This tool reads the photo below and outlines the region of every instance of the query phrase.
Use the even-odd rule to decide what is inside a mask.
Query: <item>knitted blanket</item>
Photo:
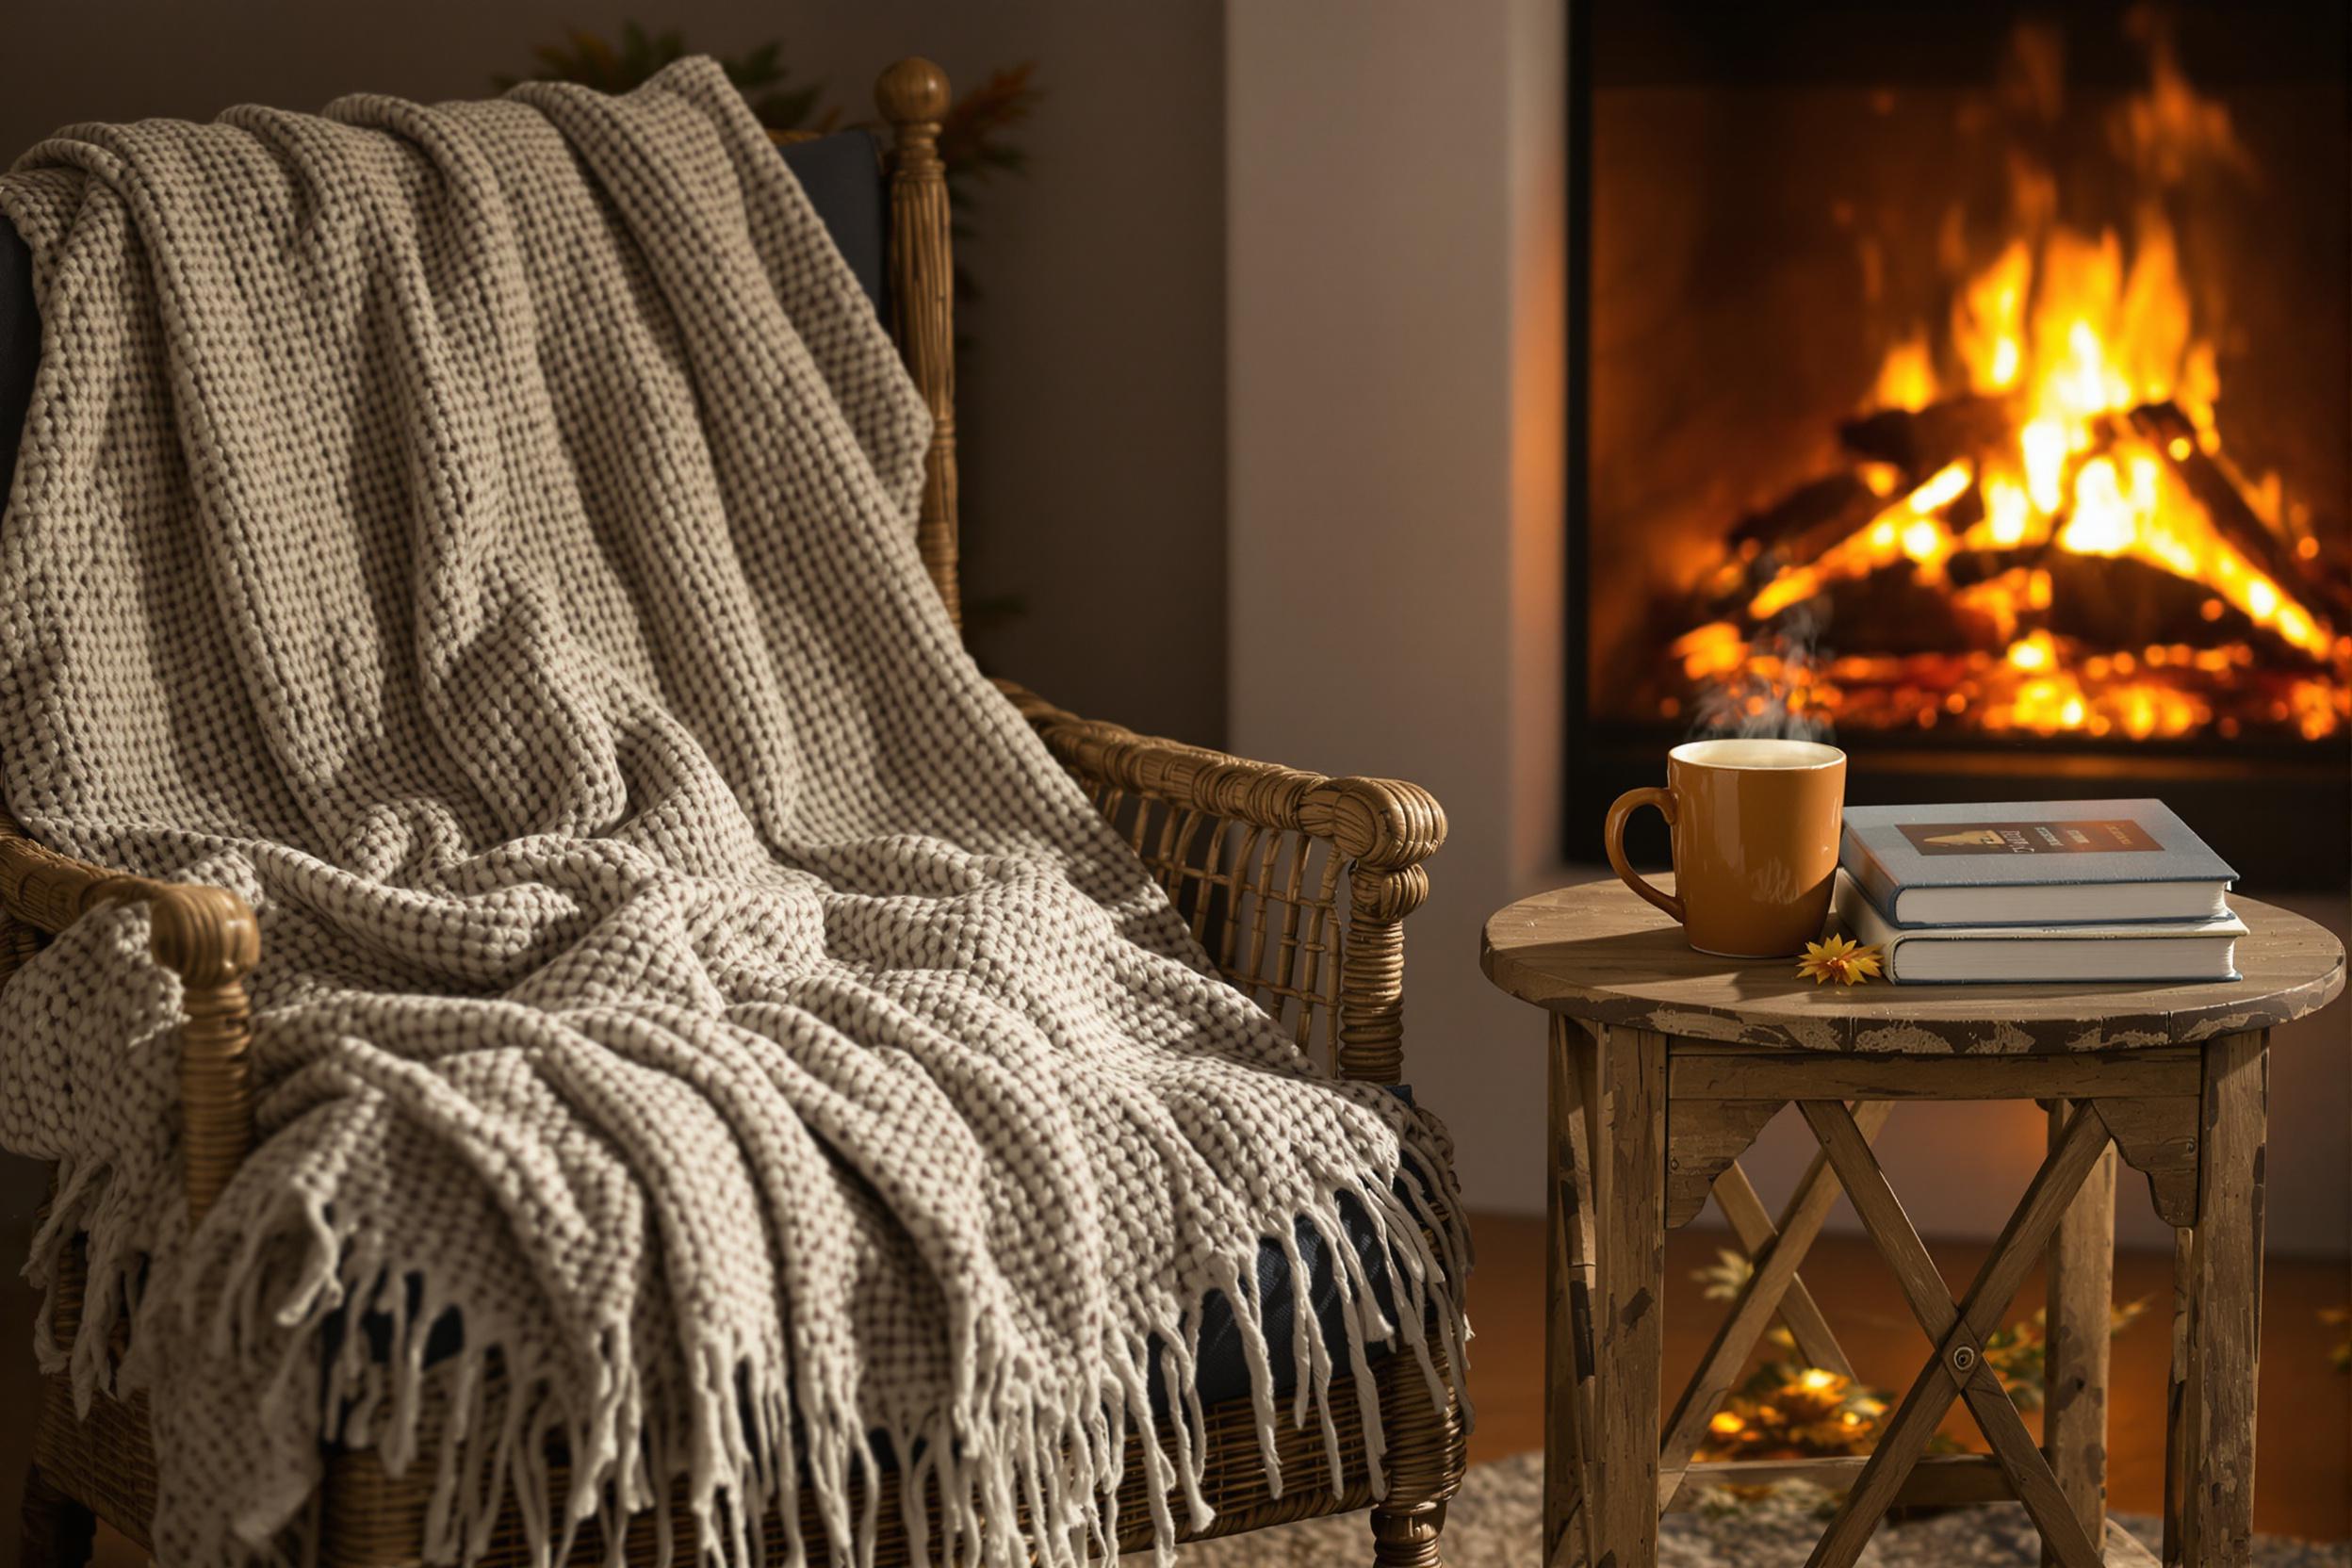
[[[0,761],[8,806],[41,841],[99,862],[235,888],[259,910],[259,1149],[192,1234],[173,1164],[175,985],[146,961],[143,915],[94,913],[0,992],[0,1138],[63,1169],[32,1270],[45,1280],[70,1234],[89,1233],[90,1298],[77,1335],[40,1348],[80,1393],[149,1389],[161,1467],[156,1555],[188,1565],[299,1553],[322,1438],[433,1469],[432,1557],[473,1559],[511,1491],[540,1554],[564,1551],[580,1522],[691,1498],[697,1554],[745,1560],[762,1511],[780,1510],[792,1558],[855,1559],[874,1541],[880,1467],[945,1500],[922,1551],[969,1560],[1070,1562],[1110,1541],[1125,1440],[1141,1430],[1159,1541],[1205,1519],[1192,1363],[1203,1298],[1221,1292],[1250,1341],[1259,1423],[1331,1421],[1327,1394],[1377,1340],[1459,1368],[1458,1231],[1442,1132],[1380,1089],[1329,1081],[1211,967],[1146,874],[959,646],[910,543],[928,421],[874,317],[774,148],[711,63],[685,61],[623,99],[542,84],[482,105],[347,98],[319,117],[240,107],[215,123],[73,127],[25,155],[0,194],[34,251],[44,353],[0,542]],[[1351,1344],[1333,1357],[1301,1326],[1297,1402],[1274,1400],[1252,1264],[1304,1218],[1344,1266]],[[1384,1234],[1393,1318],[1339,1227],[1348,1200]],[[1152,1369],[1183,1414],[1167,1445],[1150,1438]],[[569,1463],[569,1493],[547,1507],[550,1451]],[[812,1494],[825,1541],[800,1538],[799,1503]]]

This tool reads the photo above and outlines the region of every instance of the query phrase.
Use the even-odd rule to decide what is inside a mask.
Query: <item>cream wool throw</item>
[[[260,1148],[193,1236],[173,1166],[172,985],[145,961],[141,916],[98,913],[49,947],[0,998],[0,1135],[65,1169],[34,1272],[74,1230],[92,1236],[91,1306],[68,1357],[79,1389],[150,1387],[162,1466],[157,1555],[176,1566],[296,1551],[319,1435],[437,1468],[431,1554],[475,1556],[506,1487],[542,1498],[548,1439],[569,1450],[577,1484],[531,1539],[552,1553],[577,1519],[690,1492],[705,1555],[745,1556],[746,1519],[814,1491],[836,1559],[872,1543],[873,1432],[953,1501],[931,1553],[1060,1561],[1102,1546],[1127,1434],[1148,1430],[1147,1343],[1187,1414],[1201,1299],[1222,1291],[1246,1329],[1261,1422],[1324,1422],[1329,1384],[1380,1338],[1431,1364],[1424,1317],[1461,1364],[1452,1282],[1462,1247],[1436,1125],[1379,1088],[1329,1082],[1210,967],[1146,874],[959,646],[910,545],[927,420],[872,312],[776,153],[712,64],[690,60],[620,100],[551,85],[471,106],[348,98],[318,118],[245,107],[210,125],[77,126],[28,154],[0,193],[34,250],[45,352],[0,544],[0,754],[8,804],[41,841],[103,863],[235,887],[259,909]],[[1296,1402],[1271,1397],[1252,1264],[1307,1219],[1345,1267],[1350,1343],[1336,1366],[1302,1324]],[[1203,1513],[1197,1433],[1148,1447],[1160,1540]],[[1339,1227],[1344,1194],[1381,1228],[1399,1310],[1388,1322]],[[463,1354],[425,1367],[427,1329],[455,1308]],[[131,1359],[108,1365],[107,1332],[134,1313]],[[366,1313],[388,1329],[388,1356],[349,1324]]]

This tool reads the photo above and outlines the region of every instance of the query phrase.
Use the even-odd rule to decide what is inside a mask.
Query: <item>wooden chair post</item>
[[[948,191],[937,140],[951,100],[948,79],[939,67],[926,59],[909,57],[887,68],[875,85],[876,106],[894,130],[890,164],[890,264],[896,335],[900,351],[934,420],[918,530],[920,554],[954,621],[960,629],[958,569],[958,501],[956,448],[953,301],[954,284]]]

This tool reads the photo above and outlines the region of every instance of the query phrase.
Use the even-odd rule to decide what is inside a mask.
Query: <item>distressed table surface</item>
[[[1820,986],[1796,976],[1793,959],[1744,962],[1698,954],[1685,943],[1680,927],[1614,880],[1558,890],[1513,904],[1488,921],[1481,946],[1482,968],[1497,986],[1527,1002],[1573,1017],[1690,1038],[1821,1051],[1922,1054],[2066,1053],[2188,1043],[2278,1024],[2316,1011],[2344,989],[2345,958],[2340,941],[2317,923],[2252,899],[2232,895],[2231,906],[2250,930],[2236,947],[2243,980],[2226,983],[2097,985]]]

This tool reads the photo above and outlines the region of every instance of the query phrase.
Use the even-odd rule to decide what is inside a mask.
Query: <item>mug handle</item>
[[[1662,892],[1640,876],[1630,866],[1623,846],[1624,828],[1631,813],[1645,805],[1656,806],[1672,828],[1677,821],[1677,799],[1672,788],[1643,787],[1620,795],[1608,811],[1604,831],[1605,846],[1610,866],[1633,891],[1680,923],[1686,920],[1684,905],[1679,897]]]

